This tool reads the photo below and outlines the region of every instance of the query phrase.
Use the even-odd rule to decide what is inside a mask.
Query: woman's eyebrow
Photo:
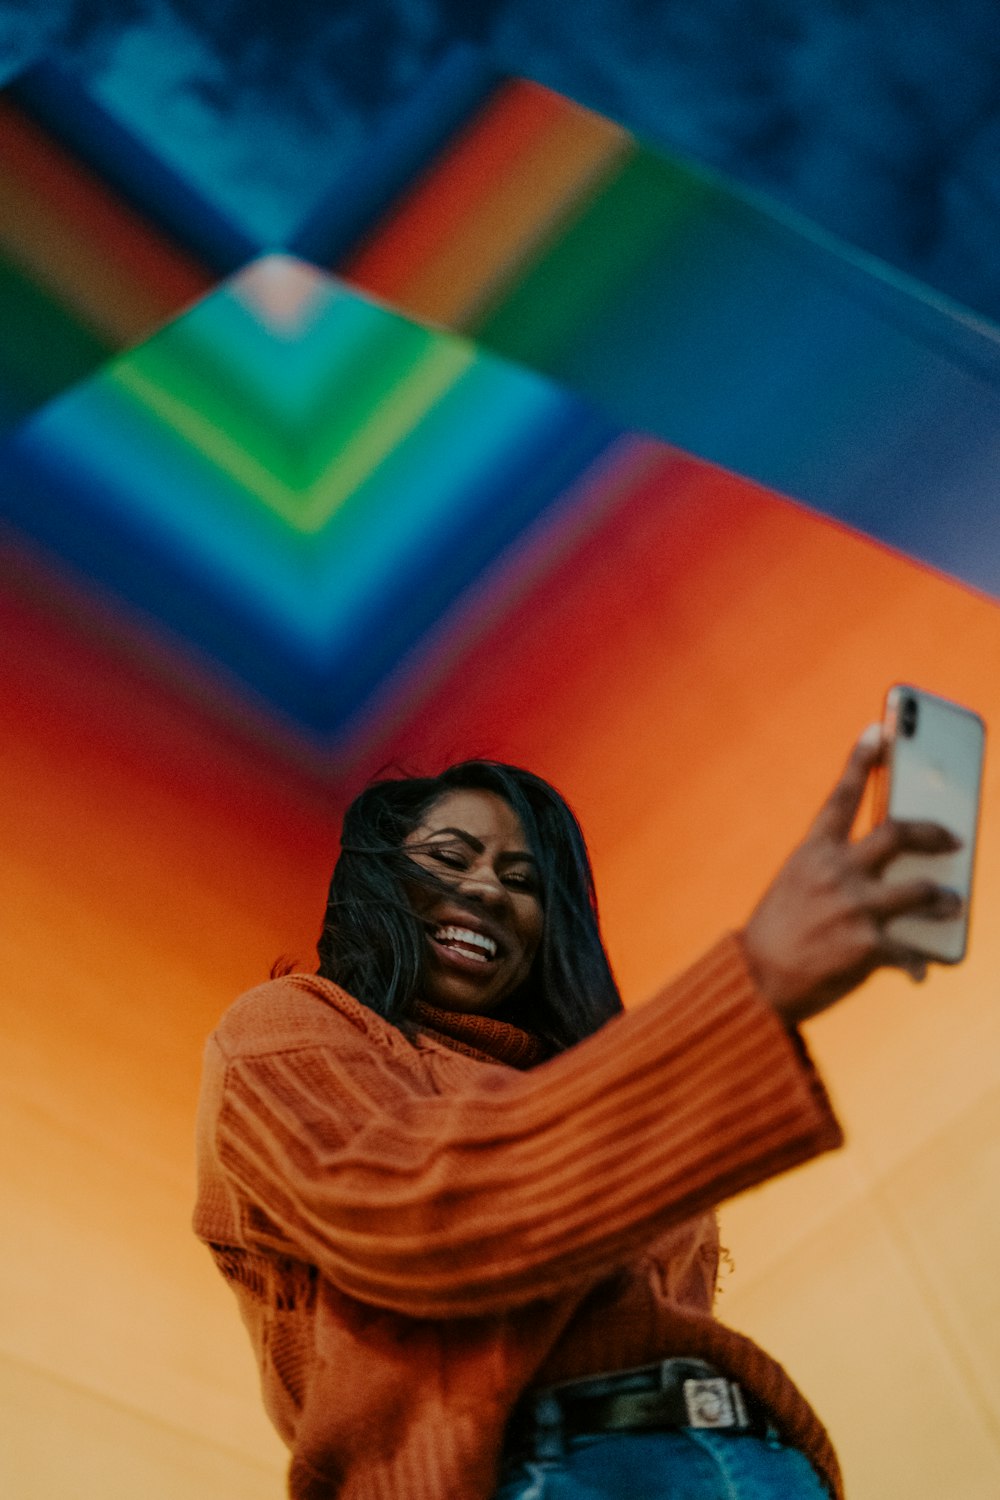
[[[455,827],[448,826],[432,830],[429,835],[429,839],[434,839],[444,835],[450,835],[456,837],[470,847],[477,853],[482,853],[485,848],[485,844],[475,836],[465,830]],[[529,862],[537,865],[538,861],[529,851],[511,850],[502,852],[501,858],[513,862]]]
[[[482,853],[485,847],[484,843],[468,832],[456,827],[449,826],[431,830],[429,834],[430,839],[436,838],[443,835],[453,835],[469,846],[477,853]]]

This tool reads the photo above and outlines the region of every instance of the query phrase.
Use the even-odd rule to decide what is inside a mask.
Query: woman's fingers
[[[906,973],[914,982],[921,983],[926,979],[928,971],[928,963],[925,957],[913,950],[897,945],[888,945],[883,962],[883,966],[896,968]]]
[[[872,874],[880,873],[887,863],[898,854],[905,852],[939,854],[955,852],[962,842],[943,826],[925,821],[904,821],[886,820],[853,845],[853,857],[858,867]]]
[[[879,724],[871,724],[863,733],[855,744],[842,774],[825,801],[813,822],[808,837],[846,842],[856,818],[871,771],[881,758],[883,751],[883,736]]]
[[[958,893],[927,880],[923,879],[907,882],[872,881],[864,905],[868,912],[880,922],[901,915],[917,915],[935,920],[949,920],[961,915],[963,903]]]
[[[882,966],[897,966],[919,981],[926,972],[925,956],[896,940],[887,927],[891,919],[908,913],[943,920],[961,913],[960,898],[931,879],[896,881],[884,879],[884,867],[897,855],[905,853],[943,855],[961,846],[948,830],[926,821],[886,822],[855,843],[850,836],[871,772],[883,754],[882,730],[875,724],[854,745],[842,775],[821,808],[806,839],[789,856],[754,909],[742,933],[748,964],[758,987],[786,1023],[793,1025],[823,1011]]]

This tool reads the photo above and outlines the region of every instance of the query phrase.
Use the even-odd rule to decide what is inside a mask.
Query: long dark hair
[[[450,791],[484,790],[502,797],[516,813],[538,866],[545,927],[532,973],[523,989],[506,1000],[497,1015],[547,1040],[553,1049],[562,1049],[592,1033],[623,1007],[600,936],[594,887],[586,845],[577,820],[560,794],[540,777],[522,769],[493,761],[473,760],[453,765],[437,776],[382,779],[369,786],[348,806],[343,825],[340,855],[333,874],[318,950],[319,972],[396,1025],[404,1025],[414,1000],[418,998],[424,932],[406,897],[406,885],[418,882],[455,896],[455,888],[408,857],[402,845],[437,800]]]

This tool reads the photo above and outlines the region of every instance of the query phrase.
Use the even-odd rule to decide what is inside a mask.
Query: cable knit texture
[[[539,1038],[524,1030],[490,1016],[444,1010],[419,1000],[413,1008],[412,1016],[418,1026],[431,1033],[453,1049],[486,1061],[502,1062],[521,1069],[533,1067],[552,1054],[552,1050]]]
[[[656,997],[567,1052],[534,1066],[533,1038],[499,1023],[423,1010],[412,1040],[326,980],[300,973],[266,983],[235,1002],[208,1043],[198,1130],[199,1192],[194,1224],[237,1296],[258,1360],[267,1411],[292,1451],[289,1487],[294,1500],[484,1500],[494,1494],[504,1427],[514,1402],[527,1387],[682,1355],[701,1355],[743,1383],[767,1404],[784,1436],[804,1450],[840,1496],[836,1459],[821,1424],[778,1363],[711,1316],[718,1248],[712,1208],[726,1198],[841,1142],[841,1133],[799,1039],[790,1037],[752,985],[738,939],[727,937]]]

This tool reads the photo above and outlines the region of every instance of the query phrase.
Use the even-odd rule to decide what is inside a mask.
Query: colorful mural
[[[486,354],[465,340],[421,327],[360,298],[303,264],[277,257],[257,263],[146,343],[121,356],[26,424],[10,439],[4,456],[8,512],[25,532],[238,676],[256,694],[315,736],[340,732],[382,679],[485,567],[583,478],[619,435],[596,411],[553,384]]]
[[[214,205],[197,183],[50,63],[15,80],[0,100],[9,148],[0,172],[6,226],[0,234],[0,289],[12,333],[0,358],[0,421],[11,422],[177,314],[215,282],[269,249],[285,249],[330,270],[411,318],[457,331],[575,391],[621,429],[645,431],[799,499],[989,593],[1000,591],[1000,539],[990,519],[1000,405],[1000,338],[994,328],[701,169],[651,150],[622,128],[535,84],[497,78],[473,49],[457,46],[379,121],[370,141],[316,193],[301,220],[270,242]]]
[[[225,1005],[287,952],[308,969],[344,801],[384,764],[424,770],[472,753],[513,759],[553,779],[579,810],[593,847],[606,939],[627,1003],[637,1004],[747,910],[802,830],[890,680],[906,678],[1000,716],[1000,558],[990,484],[999,428],[996,339],[987,329],[544,89],[496,77],[464,51],[397,103],[351,166],[315,189],[294,231],[269,242],[220,207],[162,140],[159,148],[49,64],[16,82],[0,99],[0,591],[3,794],[0,798],[0,946],[8,1000],[0,1015],[6,1283],[16,1288],[0,1338],[0,1388],[8,1421],[0,1481],[26,1500],[90,1493],[108,1500],[266,1499],[282,1492],[283,1455],[259,1408],[250,1358],[226,1292],[189,1234],[191,1128],[202,1040]],[[918,990],[891,973],[817,1023],[810,1039],[849,1132],[849,1150],[724,1209],[723,1235],[738,1263],[721,1310],[788,1363],[831,1425],[856,1499],[991,1500],[1000,1477],[997,1320],[988,1315],[999,1242],[992,1202],[998,1128],[997,778],[989,765],[970,961]],[[745,474],[780,481],[810,507],[764,489]]]

